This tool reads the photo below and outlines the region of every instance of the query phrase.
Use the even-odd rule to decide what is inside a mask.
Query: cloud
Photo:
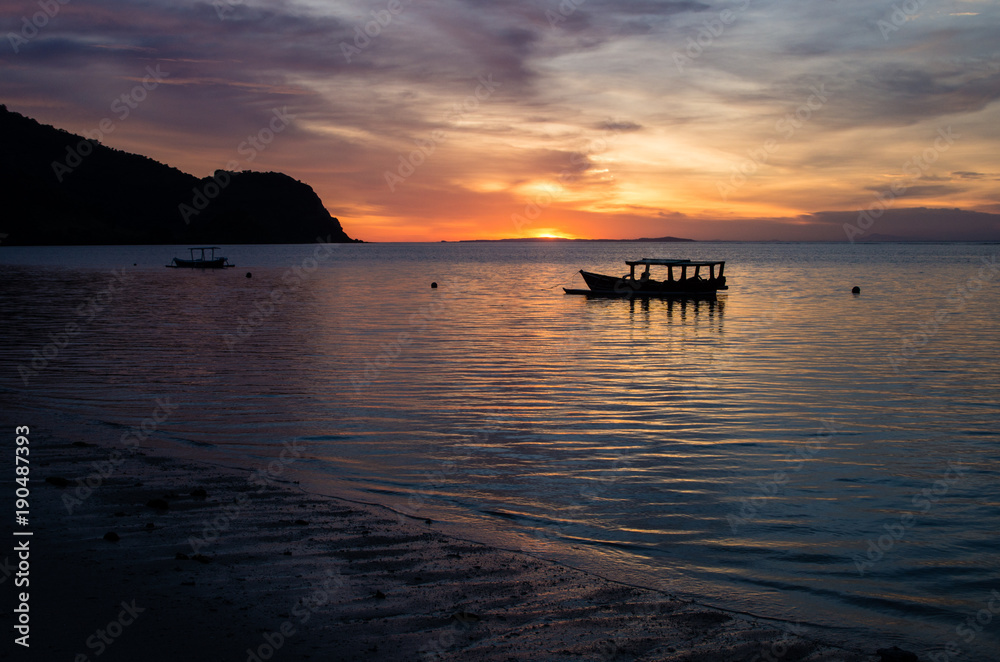
[[[388,0],[245,0],[227,5],[222,20],[212,2],[99,0],[61,5],[60,14],[18,50],[0,47],[0,89],[9,108],[80,133],[111,117],[116,129],[104,141],[204,175],[240,156],[237,145],[264,128],[274,108],[287,108],[297,119],[246,167],[283,170],[312,184],[335,213],[375,224],[390,238],[393,225],[410,238],[442,228],[456,234],[464,217],[468,231],[507,232],[511,214],[546,185],[559,193],[548,213],[561,222],[598,230],[613,221],[623,234],[659,235],[726,227],[731,237],[812,236],[828,229],[813,209],[854,209],[901,175],[903,164],[933,146],[938,128],[951,126],[960,137],[911,183],[906,194],[929,206],[993,209],[1000,139],[995,130],[1000,96],[1000,8],[990,3],[945,9],[930,4],[885,35],[877,22],[892,19],[893,2],[806,0],[799,2],[612,0],[404,0],[392,14]],[[383,174],[438,131],[445,139],[396,193],[388,190]],[[110,105],[134,88],[149,66],[160,66],[170,76],[121,121]],[[3,30],[19,31],[26,4],[0,3]],[[723,201],[717,184],[744,177],[738,189]],[[421,229],[405,228],[413,209],[421,210]],[[674,59],[693,45],[691,60],[680,71]],[[481,88],[483,77],[497,83],[487,95]],[[753,156],[773,142],[765,161]]]
[[[643,128],[640,124],[628,121],[606,121],[600,123],[597,128],[604,131],[608,131],[617,133],[639,131]]]
[[[952,185],[911,185],[905,186],[905,183],[899,197],[904,196],[908,198],[922,198],[926,197],[935,198],[939,196],[955,193],[960,193],[968,190],[967,187]],[[873,186],[865,187],[866,190],[883,194],[887,191],[888,187],[884,186]]]

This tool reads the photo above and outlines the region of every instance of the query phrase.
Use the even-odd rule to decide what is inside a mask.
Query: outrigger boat
[[[235,265],[228,263],[228,257],[215,257],[215,250],[221,250],[221,247],[193,247],[189,249],[191,255],[190,259],[173,258],[172,264],[165,265],[170,268],[218,269],[235,267]],[[195,251],[200,251],[200,257],[195,257]],[[210,255],[206,257],[205,250],[210,251]]]
[[[589,290],[563,288],[566,294],[575,294],[628,297],[713,296],[720,290],[728,290],[724,273],[725,261],[693,261],[685,259],[645,259],[625,262],[630,268],[630,272],[620,277],[609,276],[580,270]],[[666,280],[655,280],[650,277],[650,266],[667,266]],[[640,276],[636,276],[636,266],[645,266]]]

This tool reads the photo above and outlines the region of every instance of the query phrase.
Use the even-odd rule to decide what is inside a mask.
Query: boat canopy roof
[[[643,265],[683,266],[708,266],[724,264],[724,261],[693,261],[686,259],[654,259],[644,258],[644,259],[633,261],[625,261],[628,266]]]

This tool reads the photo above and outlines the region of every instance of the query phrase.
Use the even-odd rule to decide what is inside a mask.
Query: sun
[[[570,233],[564,232],[556,228],[541,228],[534,231],[533,236],[536,238],[559,239],[571,239],[576,237]]]

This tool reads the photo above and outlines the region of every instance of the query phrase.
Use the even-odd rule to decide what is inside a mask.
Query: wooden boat
[[[634,297],[714,296],[718,291],[728,289],[724,273],[725,261],[693,261],[685,259],[644,259],[625,262],[630,268],[630,272],[620,277],[609,276],[581,270],[581,274],[590,290],[564,288],[565,293],[606,296]],[[650,266],[667,266],[666,279],[656,280],[650,277]],[[636,266],[643,266],[644,270],[636,277]]]
[[[190,259],[173,258],[172,263],[166,266],[172,268],[220,269],[234,267],[236,266],[228,263],[228,257],[215,257],[215,250],[222,250],[218,247],[193,247],[189,248],[190,254]],[[200,255],[196,258],[195,251],[200,251]],[[205,251],[210,251],[210,255],[206,257]]]

